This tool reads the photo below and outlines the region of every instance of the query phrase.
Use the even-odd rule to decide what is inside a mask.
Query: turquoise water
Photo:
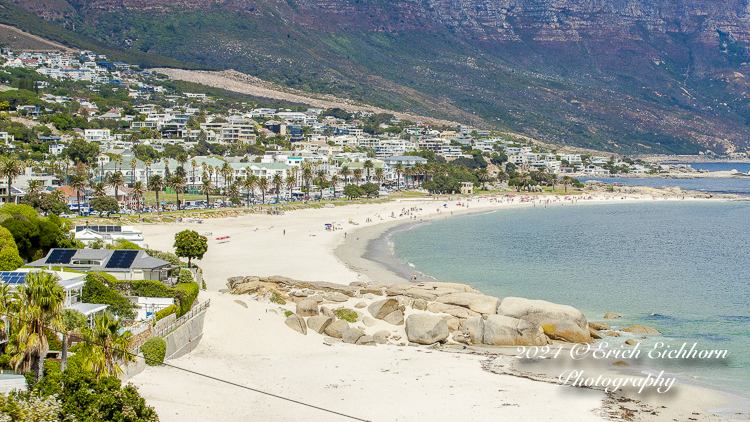
[[[606,312],[616,312],[624,318],[609,321],[613,326],[648,325],[665,334],[638,340],[648,349],[658,340],[672,347],[696,343],[698,349],[729,351],[729,358],[720,360],[643,360],[644,365],[735,392],[750,393],[750,232],[750,202],[682,203],[655,202],[605,205],[572,205],[500,210],[489,213],[441,220],[395,232],[391,236],[395,256],[414,266],[418,271],[443,281],[467,283],[488,294],[500,297],[517,296],[571,305],[583,311],[589,320],[600,321]],[[617,349],[627,337],[608,339]]]

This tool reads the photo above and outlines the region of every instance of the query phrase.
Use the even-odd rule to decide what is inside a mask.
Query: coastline
[[[423,223],[451,216],[435,212],[437,201],[424,199],[330,209],[297,211],[283,216],[254,216],[208,220],[201,226],[186,223],[143,227],[150,246],[170,250],[174,233],[185,228],[211,232],[214,237],[227,234],[237,237],[225,244],[210,242],[209,255],[199,262],[211,291],[201,292],[201,301],[211,297],[212,305],[206,320],[204,339],[195,351],[170,363],[231,380],[246,373],[280,389],[287,395],[310,398],[316,404],[334,404],[376,420],[444,420],[446,415],[459,411],[466,417],[488,417],[499,411],[523,420],[539,419],[539,411],[546,411],[550,420],[601,420],[622,405],[602,391],[562,388],[550,378],[530,381],[541,375],[530,375],[529,368],[518,364],[514,358],[472,346],[471,352],[437,353],[421,348],[392,346],[372,348],[322,345],[319,339],[294,333],[268,312],[274,305],[215,291],[222,288],[227,276],[277,274],[304,280],[318,280],[344,284],[357,281],[385,284],[409,282],[400,272],[369,259],[368,246],[392,232],[420,222],[384,216],[404,208],[424,208],[417,216]],[[178,415],[188,410],[209,420],[221,420],[241,414],[244,400],[260,409],[258,418],[266,420],[310,419],[323,420],[322,415],[292,408],[286,409],[273,399],[254,396],[246,399],[220,398],[237,392],[225,386],[202,383],[171,368],[150,368],[132,380],[158,412],[162,421],[179,420]],[[677,408],[699,409],[698,420],[721,420],[704,411],[727,404],[725,397],[712,391],[687,387],[656,415],[638,414],[648,420],[670,420],[688,417]],[[417,373],[399,375],[391,369],[389,381],[398,385],[396,394],[378,378],[382,368],[359,365],[364,355],[380,366],[399,359],[418,361],[422,372],[433,374],[426,379],[437,385],[426,386]],[[368,401],[345,393],[345,402],[322,394],[310,394],[308,389],[334,378],[345,379],[349,388],[367,388],[372,397]],[[452,203],[455,216],[485,212],[506,207],[476,199],[457,211],[453,202],[442,199],[439,203]],[[398,414],[373,405],[373,401],[402,400]],[[162,389],[175,382],[192,393],[178,399]],[[451,406],[433,405],[434,398],[446,394],[446,385],[458,388],[451,391]],[[636,199],[616,200],[600,195],[587,203],[651,201],[651,197]],[[503,397],[504,407],[498,407],[498,391],[490,391],[500,383],[512,398]],[[322,227],[325,221],[339,222],[343,231],[326,232]],[[664,396],[655,396],[652,402],[637,400],[645,406],[660,407]],[[195,401],[197,397],[210,398],[211,405],[199,410]],[[429,403],[435,410],[418,412],[420,403]],[[248,310],[237,305],[236,299],[247,302]],[[354,218],[360,225],[348,225],[347,218]],[[372,218],[374,223],[364,223],[365,218]],[[357,373],[357,379],[352,379],[351,370]],[[259,344],[250,339],[264,339]],[[510,206],[533,206],[524,203]],[[286,385],[293,380],[297,387]]]

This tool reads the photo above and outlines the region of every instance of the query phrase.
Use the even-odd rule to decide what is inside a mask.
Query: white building
[[[84,134],[84,139],[88,142],[98,142],[100,143],[109,142],[113,140],[110,129],[85,129]]]

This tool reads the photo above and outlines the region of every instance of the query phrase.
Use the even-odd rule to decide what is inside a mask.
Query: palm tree
[[[477,173],[478,178],[483,184],[483,190],[486,190],[486,183],[489,179],[489,172],[487,168],[486,167],[478,170]]]
[[[277,203],[278,205],[279,201],[280,190],[284,183],[283,178],[279,173],[275,173],[273,177],[271,182],[275,189],[277,193]]]
[[[226,191],[229,183],[231,179],[231,175],[233,174],[233,170],[230,165],[226,162],[225,161],[220,170],[222,176],[224,180],[224,195],[226,198]]]
[[[80,200],[80,196],[81,192],[85,189],[87,184],[87,180],[86,176],[81,174],[71,176],[69,186],[76,190],[76,196],[78,205],[78,209],[79,215],[82,215]]]
[[[118,155],[119,156],[115,156],[114,159],[115,164],[120,166],[119,170],[115,169],[118,171],[121,171],[123,162],[124,162],[124,158],[123,157]]]
[[[254,190],[258,183],[258,178],[255,174],[249,173],[246,177],[244,182],[244,186],[247,192],[247,198],[249,204],[250,202],[251,193],[254,197]]]
[[[145,164],[146,172],[146,183],[148,186],[150,175],[150,169],[153,162],[151,159],[147,159],[144,164]]]
[[[235,182],[234,182],[228,188],[230,200],[236,198],[238,198],[240,194],[240,189],[239,185]]]
[[[532,179],[532,178],[528,173],[524,173],[521,177],[520,179],[522,183],[522,187],[524,187],[528,189],[529,184]]]
[[[61,202],[67,202],[67,198],[66,197],[65,192],[60,189],[56,189],[50,194],[54,200]]]
[[[143,198],[145,191],[144,187],[142,183],[142,182],[139,181],[134,183],[131,194],[136,199],[137,203],[137,207],[139,215],[140,217],[141,205],[141,199]]]
[[[131,181],[133,183],[135,183],[135,173],[137,165],[137,160],[136,158],[132,158],[130,162],[130,166],[132,170]]]
[[[567,193],[567,189],[570,184],[572,184],[572,180],[571,176],[564,176],[562,179],[562,184],[564,185],[565,193]]]
[[[5,283],[0,284],[0,312],[3,316],[8,315],[11,311],[15,311],[17,302],[19,298],[16,292],[12,291],[9,284]],[[6,318],[0,318],[0,342],[7,340],[10,331],[9,326],[13,321],[6,321]]]
[[[119,188],[124,187],[125,183],[123,176],[120,172],[115,172],[110,175],[108,179],[107,184],[115,190],[115,198],[118,202],[120,201],[119,196]]]
[[[397,175],[396,186],[397,184],[397,190],[400,190],[400,182],[401,176],[404,172],[404,165],[401,163],[397,163],[394,167],[394,169]]]
[[[363,166],[366,172],[366,182],[369,182],[370,180],[370,169],[374,168],[374,165],[372,161],[368,159],[364,162]]]
[[[306,166],[302,171],[302,177],[305,183],[306,189],[306,197],[309,198],[310,192],[310,182],[313,178],[313,174],[312,169],[308,166]]]
[[[210,179],[204,178],[202,182],[202,193],[206,195],[206,201],[207,207],[210,202],[209,196],[213,191],[213,187],[212,183]]]
[[[424,172],[424,165],[421,163],[416,163],[413,167],[413,174],[415,177],[415,186],[419,184],[418,183],[417,181],[421,181],[423,172]]]
[[[266,177],[260,177],[258,181],[258,188],[261,190],[262,194],[262,201],[265,205],[265,192],[267,191],[269,184],[268,179],[267,181]]]
[[[93,191],[93,195],[96,197],[102,197],[106,196],[106,185],[102,182],[97,182],[93,187],[92,185]]]
[[[181,208],[180,206],[179,193],[185,188],[185,181],[183,177],[177,174],[172,176],[167,180],[167,184],[176,194],[176,200],[178,208],[178,212]]]
[[[362,177],[362,169],[358,168],[357,168],[353,170],[353,176],[356,184],[359,185],[359,183]]]
[[[3,158],[0,162],[0,176],[7,178],[8,182],[8,190],[7,194],[8,196],[7,203],[10,203],[12,199],[12,182],[19,176],[24,173],[24,167],[22,162],[14,158]]]
[[[27,183],[28,185],[27,194],[34,196],[40,193],[43,186],[42,182],[38,180],[28,180]]]
[[[131,331],[120,332],[121,326],[120,320],[108,312],[104,312],[103,314],[95,318],[92,329],[84,329],[85,344],[83,348],[85,369],[92,370],[98,378],[104,374],[115,377],[123,373],[116,361],[127,362],[133,361],[134,357],[128,350],[131,336]]]
[[[291,176],[287,176],[285,180],[285,184],[289,194],[289,199],[291,202],[292,198],[292,194],[294,186],[295,186],[297,181],[294,175],[289,175]]]
[[[347,183],[349,178],[352,174],[352,171],[348,168],[349,167],[344,165],[339,172],[340,175],[344,178],[343,182],[346,184]]]
[[[195,169],[197,165],[197,161],[193,158],[191,161],[191,180],[193,188],[194,189],[196,184],[195,175]]]
[[[160,209],[159,192],[165,187],[165,183],[161,175],[157,174],[152,176],[149,180],[148,185],[147,184],[149,190],[155,191],[157,208]]]
[[[381,186],[385,176],[384,177],[384,172],[382,168],[383,167],[380,167],[375,169],[375,175],[374,177],[376,181],[377,181],[379,186]]]
[[[323,195],[322,193],[324,188],[327,181],[327,175],[325,171],[323,170],[319,170],[316,174],[316,184],[318,184],[320,191],[320,200],[323,200]]]
[[[65,309],[62,313],[62,318],[63,322],[62,333],[63,334],[61,352],[61,362],[60,371],[64,372],[67,367],[68,349],[68,339],[71,334],[79,333],[87,324],[87,319],[84,315],[77,311],[72,309]]]
[[[17,317],[14,323],[13,333],[9,341],[7,354],[11,355],[11,362],[17,371],[24,372],[34,371],[36,382],[42,378],[44,369],[44,360],[49,349],[47,337],[45,330],[59,330],[63,326],[61,314],[65,300],[65,292],[51,273],[43,272],[32,272],[27,275],[25,284],[18,287],[19,306],[15,313]]]
[[[333,198],[335,201],[336,197],[336,187],[340,180],[338,176],[338,175],[335,174],[330,177],[330,183],[333,190]]]

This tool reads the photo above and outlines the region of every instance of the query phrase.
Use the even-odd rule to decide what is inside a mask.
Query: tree
[[[44,360],[49,349],[46,331],[50,329],[55,330],[62,328],[62,319],[61,314],[64,305],[65,295],[63,288],[56,282],[55,278],[51,273],[43,272],[32,272],[27,275],[25,284],[18,287],[19,305],[15,313],[17,317],[13,323],[7,351],[16,370],[25,373],[33,370],[35,382],[41,380],[44,369]]]
[[[369,198],[372,196],[378,197],[379,191],[378,187],[374,184],[370,182],[368,182],[360,186],[361,189],[364,194],[366,194],[367,198]]]
[[[62,313],[62,330],[63,334],[61,352],[61,362],[60,371],[64,372],[67,367],[68,351],[68,338],[70,334],[79,332],[82,329],[87,326],[88,320],[82,313],[72,309],[65,309]]]
[[[191,230],[185,230],[175,234],[175,241],[173,246],[175,247],[175,254],[180,257],[188,257],[188,266],[191,267],[191,258],[201,259],[207,250],[207,238]]]
[[[0,162],[0,176],[7,178],[8,182],[8,194],[6,203],[12,203],[12,183],[19,175],[23,174],[24,170],[24,166],[22,162],[14,158],[8,158],[4,157]]]
[[[352,171],[346,166],[342,166],[341,171],[340,169],[339,173],[343,178],[343,183],[346,183],[351,175],[352,175]]]
[[[93,371],[98,378],[106,374],[113,377],[119,376],[123,371],[116,362],[130,362],[134,360],[134,356],[128,351],[129,342],[132,335],[130,331],[120,332],[121,324],[119,318],[107,312],[95,317],[92,328],[86,328],[82,330],[83,336],[86,340],[82,349],[84,366],[85,370]]]
[[[148,182],[148,189],[155,191],[157,207],[160,209],[159,192],[164,188],[165,184],[164,180],[163,180],[162,176],[157,174],[152,176],[151,177]]]
[[[134,183],[135,183],[135,179],[137,163],[137,159],[136,158],[132,158],[130,162],[130,166],[132,170],[131,177],[131,182]]]
[[[379,183],[377,184],[382,186],[382,183],[385,177],[383,168],[381,167],[379,167],[375,169],[375,174],[374,178]]]
[[[179,194],[184,190],[185,186],[185,181],[183,177],[179,175],[175,174],[176,175],[171,176],[167,181],[168,186],[176,193],[176,200],[178,208],[178,212],[181,208],[180,205]]]
[[[272,179],[272,186],[273,184],[275,191],[276,189],[277,196],[276,201],[278,205],[279,201],[280,191],[284,183],[283,178],[279,173],[275,173]]]
[[[125,181],[121,172],[117,172],[110,174],[108,179],[107,184],[115,190],[115,199],[119,202],[119,189],[125,186]]]
[[[357,168],[353,170],[353,176],[356,184],[359,185],[360,180],[361,182],[362,174],[362,169],[358,168]]]
[[[397,184],[397,190],[400,190],[400,182],[401,176],[404,172],[404,165],[401,163],[397,163],[394,168],[395,171],[397,175],[396,186]]]
[[[366,160],[363,165],[364,168],[366,172],[366,181],[369,182],[370,180],[370,170],[375,167],[374,166],[373,162],[370,160]]]
[[[63,150],[63,155],[71,160],[75,163],[80,163],[89,164],[99,155],[100,149],[98,144],[94,142],[90,143],[81,138],[77,138],[72,140],[68,147]]]
[[[80,202],[80,196],[81,192],[85,189],[87,184],[87,180],[85,175],[75,175],[71,177],[69,185],[76,190],[76,195],[78,206],[78,211],[80,216],[82,213]]]
[[[262,195],[262,202],[265,203],[265,193],[268,189],[269,185],[269,182],[266,177],[262,177],[258,179],[258,187],[261,191]]]
[[[102,182],[97,182],[92,186],[93,190],[93,196],[98,197],[102,197],[106,196],[106,185]]]
[[[353,184],[349,184],[344,187],[344,191],[343,192],[345,196],[351,199],[357,198],[363,195],[362,191],[358,186]]]
[[[320,190],[320,200],[323,200],[323,190],[327,181],[327,175],[325,171],[323,170],[319,170],[316,174],[316,185],[317,183]]]
[[[333,190],[333,197],[335,200],[336,196],[336,187],[340,181],[339,176],[335,174],[331,176],[329,181],[331,186]]]
[[[140,215],[141,207],[141,200],[143,197],[145,193],[145,189],[142,182],[138,181],[134,183],[131,193],[132,195],[136,200],[137,204],[137,209]]]
[[[96,211],[100,213],[116,213],[120,211],[119,202],[114,198],[106,196],[101,197],[97,197],[90,201],[90,206]]]
[[[257,185],[258,181],[258,177],[255,174],[249,173],[246,177],[244,181],[244,186],[247,192],[247,198],[249,204],[251,196],[252,195],[254,195],[254,190]]]
[[[14,239],[10,231],[3,227],[0,227],[0,271],[11,271],[15,270],[23,265],[23,259],[20,257],[19,252]],[[4,283],[3,286],[7,286]]]
[[[295,175],[291,175],[286,177],[285,182],[286,187],[289,194],[289,199],[291,202],[293,194],[293,189],[296,184],[297,181]]]
[[[212,194],[213,188],[213,186],[211,180],[209,179],[204,178],[202,182],[202,193],[206,195],[206,203],[208,207],[208,205],[210,201],[209,196],[211,192]]]

